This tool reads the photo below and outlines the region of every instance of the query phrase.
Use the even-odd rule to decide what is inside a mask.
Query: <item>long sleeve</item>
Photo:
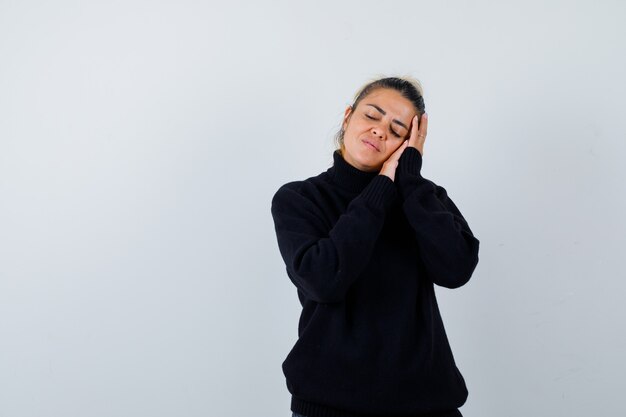
[[[399,194],[403,200],[402,208],[410,224],[414,230],[420,255],[429,277],[437,285],[448,288],[457,288],[468,282],[478,262],[479,241],[473,234],[468,224],[453,201],[449,198],[445,189],[421,176],[422,156],[416,148],[409,146],[403,152],[399,160],[396,176]]]
[[[330,229],[328,223],[321,215],[317,202],[305,197],[293,184],[285,184],[277,191],[272,200],[271,210],[275,225],[279,249],[291,281],[309,298],[320,303],[331,303],[343,300],[350,286],[364,270],[372,254],[375,243],[383,227],[386,214],[397,195],[396,186],[388,176],[376,175],[360,193],[350,201],[346,209]]]

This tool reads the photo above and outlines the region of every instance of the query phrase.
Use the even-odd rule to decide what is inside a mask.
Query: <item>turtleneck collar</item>
[[[340,154],[338,150],[335,150],[333,154],[334,165],[328,169],[332,181],[342,188],[355,192],[359,192],[363,190],[375,176],[380,173],[376,171],[369,172],[360,170],[348,163]]]

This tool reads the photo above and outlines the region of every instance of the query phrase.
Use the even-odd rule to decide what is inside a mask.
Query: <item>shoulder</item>
[[[320,199],[321,191],[327,184],[326,178],[327,172],[322,172],[324,173],[301,180],[296,180],[288,182],[280,186],[275,192],[272,198],[272,206],[282,202],[293,203],[300,203],[308,201],[314,203]]]
[[[320,190],[329,187],[328,178],[328,170],[321,173],[304,179],[290,181],[280,186],[274,194],[274,199],[277,196],[293,194],[294,193],[304,197],[314,198],[318,194]]]

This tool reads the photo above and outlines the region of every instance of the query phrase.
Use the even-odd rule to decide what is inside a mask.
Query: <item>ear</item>
[[[344,113],[344,119],[342,124],[342,128],[345,130],[346,125],[350,118],[352,111],[352,107],[350,104],[346,109]]]

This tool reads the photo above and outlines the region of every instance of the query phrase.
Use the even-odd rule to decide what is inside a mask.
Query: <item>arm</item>
[[[475,238],[466,221],[443,187],[437,185],[421,176],[422,155],[415,147],[408,146],[402,154],[399,161],[397,178],[398,190],[403,202],[402,207],[410,224],[414,230],[421,258],[429,276],[434,283],[442,287],[457,288],[468,282],[478,262],[479,240]]]
[[[320,217],[317,206],[286,184],[281,187],[273,197],[271,210],[275,225],[279,249],[292,282],[309,298],[317,302],[324,303],[339,302],[344,298],[351,285],[365,269],[383,225],[385,215],[397,194],[396,187],[393,181],[385,175],[377,175],[349,205],[329,231]]]

